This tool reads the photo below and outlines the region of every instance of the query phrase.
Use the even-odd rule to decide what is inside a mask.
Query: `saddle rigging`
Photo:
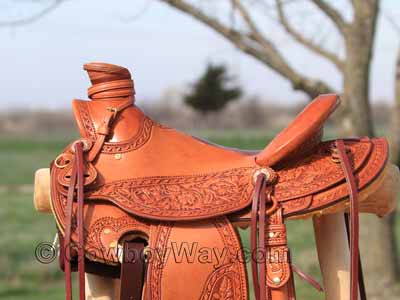
[[[349,241],[351,257],[351,300],[358,299],[359,287],[363,290],[363,283],[358,285],[360,264],[358,245],[358,192],[380,175],[386,163],[388,147],[383,138],[362,138],[321,142],[323,124],[339,103],[336,95],[322,95],[315,100],[280,134],[261,152],[247,153],[210,144],[154,122],[135,107],[134,88],[129,71],[122,67],[101,63],[84,65],[93,85],[87,90],[91,101],[73,100],[73,110],[82,138],[68,146],[51,164],[51,203],[65,254],[60,256],[66,279],[66,300],[72,300],[71,272],[77,267],[79,275],[79,298],[85,300],[85,272],[121,279],[121,299],[217,299],[248,300],[247,278],[242,246],[232,223],[250,220],[253,288],[257,300],[295,300],[293,271],[320,290],[319,284],[304,274],[291,264],[284,219],[311,216],[321,211],[349,204]],[[167,258],[171,250],[199,249],[199,259],[184,261],[177,262]],[[216,263],[202,257],[208,248],[219,249],[226,255]],[[197,280],[186,282],[194,273]],[[134,259],[127,259],[134,252]]]

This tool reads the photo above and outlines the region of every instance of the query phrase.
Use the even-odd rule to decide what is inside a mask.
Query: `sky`
[[[52,12],[34,23],[20,27],[0,27],[1,44],[0,49],[0,110],[10,110],[24,108],[32,110],[69,108],[71,99],[76,98],[87,99],[86,90],[90,85],[82,66],[85,62],[100,61],[118,64],[129,68],[134,78],[138,101],[157,101],[171,89],[182,90],[200,76],[208,62],[223,63],[227,65],[230,72],[234,74],[248,96],[259,96],[262,100],[289,104],[307,99],[303,93],[293,91],[288,81],[284,79],[260,63],[237,50],[213,31],[186,15],[154,0],[120,0],[111,2],[106,0],[68,0]],[[395,61],[399,44],[399,35],[385,17],[381,17],[378,26],[374,60],[372,65],[371,93],[373,101],[384,100],[393,102]],[[329,84],[339,90],[341,86],[341,78],[333,66],[299,46],[280,31],[276,29],[269,31],[267,36],[274,40],[286,57],[298,70],[307,75],[326,80]],[[38,1],[23,1],[21,5],[14,6],[11,0],[2,0],[0,18],[0,22],[28,15],[38,7]],[[383,15],[400,16],[400,3],[395,0],[385,0],[382,6]],[[328,35],[333,48],[337,40],[332,32],[333,39]]]

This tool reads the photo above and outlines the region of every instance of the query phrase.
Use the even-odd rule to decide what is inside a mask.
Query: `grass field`
[[[47,265],[36,262],[34,254],[36,245],[42,242],[52,242],[56,230],[55,225],[50,215],[41,215],[35,212],[33,207],[31,186],[33,182],[34,171],[38,168],[47,167],[51,159],[55,157],[66,145],[70,139],[43,137],[36,139],[28,137],[13,138],[1,137],[0,142],[0,226],[1,230],[0,243],[0,299],[8,300],[15,299],[64,299],[63,274],[58,270],[56,261]],[[320,278],[312,232],[312,224],[308,221],[296,221],[295,223],[289,222],[288,227],[290,245],[295,263],[305,272]],[[252,135],[237,133],[219,135],[207,133],[207,137],[214,142],[229,146],[244,148],[262,148],[265,144],[268,137],[257,134]],[[305,283],[296,278],[298,299],[322,299],[323,295],[315,291]],[[244,243],[248,245],[248,231],[241,231]]]

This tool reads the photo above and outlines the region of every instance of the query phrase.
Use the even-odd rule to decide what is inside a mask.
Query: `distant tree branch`
[[[330,19],[336,26],[340,32],[344,35],[346,34],[347,23],[346,22],[343,18],[339,11],[337,10],[326,1],[324,0],[310,0],[319,8],[320,8],[323,13],[330,18]]]
[[[198,8],[184,0],[159,0],[191,16],[202,23],[208,26],[231,42],[235,46],[244,52],[259,60],[290,81],[294,89],[303,91],[312,98],[322,93],[330,93],[334,91],[329,85],[322,81],[312,79],[300,74],[290,67],[286,60],[271,41],[261,34],[252,19],[249,13],[239,0],[233,0],[240,14],[249,28],[249,32],[242,32],[228,27],[217,19],[208,15]]]
[[[342,72],[344,66],[344,62],[334,53],[327,50],[315,43],[311,40],[306,38],[304,35],[292,27],[292,25],[290,24],[285,12],[283,2],[282,0],[275,0],[278,14],[279,21],[288,34],[294,38],[298,42],[310,50],[318,54],[327,59],[331,62]]]
[[[400,48],[397,55],[396,63],[395,76],[395,90],[394,101],[395,99],[394,107],[392,115],[391,124],[391,134],[390,138],[391,152],[391,159],[394,164],[400,165],[400,156],[399,152],[400,150]]]
[[[239,13],[249,28],[251,33],[251,37],[258,42],[262,44],[270,44],[260,31],[250,15],[250,14],[247,9],[243,6],[240,0],[231,0],[233,8],[238,10]]]
[[[59,5],[65,1],[66,0],[55,0],[53,3],[39,12],[28,17],[15,20],[7,21],[0,21],[0,27],[15,27],[27,25],[35,22],[51,12],[56,9]]]
[[[390,146],[391,162],[399,166],[400,166],[400,49],[399,47],[397,54],[395,65],[395,74],[394,97],[394,104],[392,113],[391,118],[391,124],[390,128],[391,130],[389,142]],[[392,27],[396,34],[398,40],[400,37],[400,27],[393,16],[391,14],[384,11],[382,14]]]

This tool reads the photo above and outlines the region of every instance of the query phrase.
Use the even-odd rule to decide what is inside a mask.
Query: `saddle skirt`
[[[158,251],[164,259],[168,250],[191,251],[195,248],[226,249],[228,253],[221,259],[202,258],[208,262],[202,264],[201,260],[180,262],[160,259],[150,260],[147,267],[144,292],[139,294],[145,299],[248,299],[247,278],[241,243],[229,219],[233,216],[237,219],[249,213],[254,197],[258,176],[272,169],[275,177],[267,194],[266,226],[278,228],[279,237],[267,237],[266,243],[275,246],[275,250],[287,253],[286,236],[283,219],[310,216],[334,205],[346,204],[350,193],[335,141],[321,142],[323,124],[338,104],[337,95],[324,95],[319,97],[284,131],[262,151],[245,151],[214,145],[155,122],[134,105],[134,90],[129,71],[121,67],[101,63],[85,64],[93,85],[88,91],[92,101],[73,100],[73,109],[84,149],[83,178],[84,195],[83,210],[83,248],[87,261],[118,267],[117,275],[121,270],[121,250],[125,241],[138,239],[145,240],[148,247]],[[68,238],[75,249],[81,244],[78,229],[79,200],[73,199],[71,221],[67,213],[72,184],[72,197],[77,197],[75,189],[76,141],[65,149],[51,164],[52,208],[61,236],[65,237],[69,229]],[[387,161],[388,145],[384,138],[363,138],[344,139],[344,146],[358,190],[364,189],[381,173]],[[286,260],[278,264],[267,264],[266,286],[273,290],[284,287],[291,280],[290,261]],[[284,293],[293,295],[289,285]],[[196,281],[187,282],[196,273]]]

